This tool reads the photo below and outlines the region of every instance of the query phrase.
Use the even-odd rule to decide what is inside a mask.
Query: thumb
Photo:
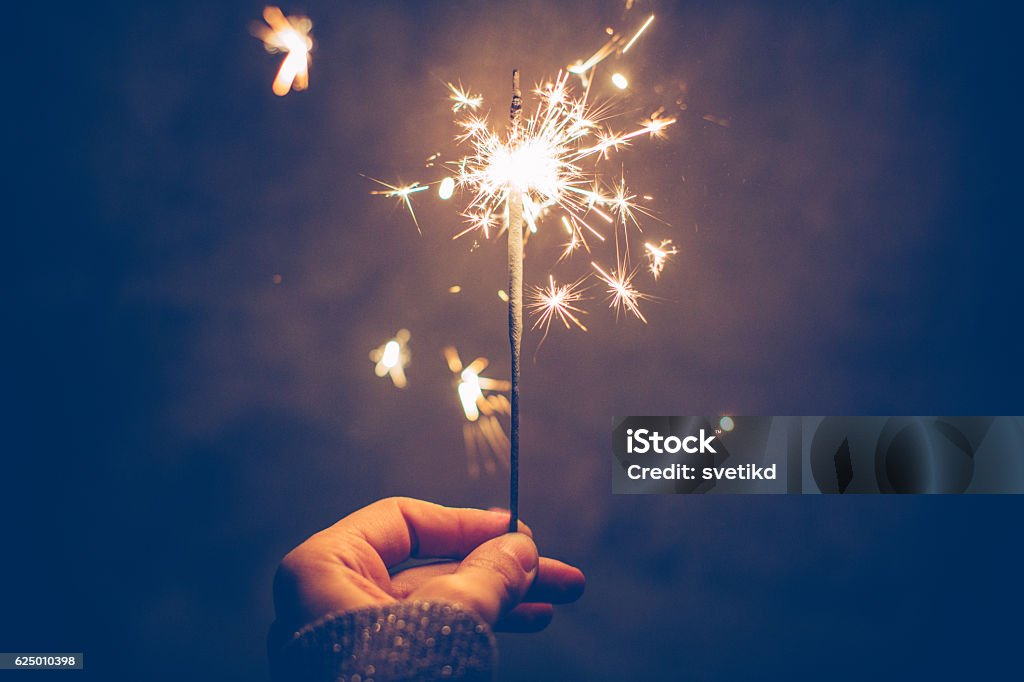
[[[532,539],[523,533],[509,533],[481,544],[461,562],[454,573],[436,577],[426,582],[408,596],[412,599],[445,601],[473,610],[489,624],[493,624],[503,615],[515,607],[523,598],[536,576],[539,558],[537,549]]]

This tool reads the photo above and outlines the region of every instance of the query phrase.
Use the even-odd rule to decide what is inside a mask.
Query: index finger
[[[416,499],[396,497],[375,502],[351,514],[324,531],[323,535],[341,537],[354,535],[364,540],[374,549],[389,568],[409,558],[463,558],[482,543],[506,533],[510,514],[505,512],[466,508],[451,508]],[[532,537],[532,531],[520,521],[518,530]]]

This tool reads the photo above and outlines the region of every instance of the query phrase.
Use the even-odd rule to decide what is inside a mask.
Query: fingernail
[[[513,556],[518,560],[524,571],[528,573],[536,569],[539,557],[537,549],[533,541],[526,535],[522,533],[510,533],[505,535],[502,550]]]

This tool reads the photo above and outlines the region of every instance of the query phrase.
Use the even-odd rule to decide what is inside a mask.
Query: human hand
[[[274,579],[275,620],[270,638],[281,643],[288,634],[328,614],[406,600],[441,601],[460,605],[474,612],[497,631],[536,632],[550,624],[554,604],[574,602],[582,594],[585,581],[581,570],[557,560],[539,556],[529,528],[520,522],[518,533],[507,533],[509,512],[450,508],[410,498],[388,498],[362,508],[302,543],[284,558]],[[449,561],[410,568],[391,576],[389,569],[410,558],[441,558]]]

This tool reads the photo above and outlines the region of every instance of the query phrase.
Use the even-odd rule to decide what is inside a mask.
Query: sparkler
[[[541,102],[536,115],[522,121],[522,100],[518,71],[513,71],[513,93],[510,111],[510,132],[504,138],[490,131],[483,120],[474,116],[463,123],[462,139],[471,145],[473,153],[457,162],[456,184],[474,193],[465,214],[472,229],[481,229],[486,236],[503,204],[508,243],[509,301],[509,335],[511,354],[510,471],[510,531],[517,529],[518,507],[519,407],[520,357],[522,330],[523,238],[524,220],[533,233],[545,212],[556,206],[564,210],[569,217],[562,216],[571,236],[570,246],[563,253],[563,258],[577,247],[575,223],[600,236],[588,222],[591,211],[614,223],[639,226],[637,214],[644,212],[621,179],[611,192],[602,191],[598,178],[582,170],[585,159],[599,160],[641,135],[657,136],[674,121],[655,112],[640,128],[624,134],[601,130],[598,120],[601,112],[593,113],[584,98],[574,99],[567,88],[567,73],[537,90]],[[541,294],[541,305],[532,307],[548,334],[551,320],[558,318],[568,327],[571,320],[585,332],[585,326],[578,320],[580,295],[575,285],[559,291],[552,277],[548,294]],[[593,265],[611,288],[612,306],[618,312],[627,311],[646,323],[638,302],[646,297],[631,284],[636,270],[627,274],[626,264],[620,263],[616,277]],[[597,138],[593,145],[586,141],[592,136]],[[613,218],[598,207],[607,207]]]
[[[510,443],[501,426],[498,416],[510,414],[510,402],[501,393],[511,389],[510,382],[483,377],[479,374],[489,365],[487,358],[477,358],[467,366],[463,366],[457,350],[450,346],[443,350],[449,368],[456,377],[455,382],[458,397],[466,419],[463,425],[463,434],[470,475],[476,478],[479,474],[481,460],[487,473],[493,473],[496,461],[506,461],[510,447]]]
[[[371,361],[376,363],[374,371],[377,377],[389,376],[396,388],[405,388],[408,384],[404,369],[409,366],[411,355],[407,345],[411,335],[407,329],[400,329],[394,337],[381,346],[371,351],[369,355]]]
[[[312,22],[307,16],[285,16],[279,8],[274,6],[266,6],[263,12],[263,17],[267,25],[254,24],[252,33],[263,41],[265,49],[271,53],[282,52],[286,53],[272,86],[273,92],[279,96],[284,96],[293,88],[297,91],[305,90],[308,86],[309,78],[308,70],[313,41],[309,34],[312,28]]]
[[[444,164],[447,172],[437,193],[445,201],[457,192],[468,196],[461,213],[467,224],[454,238],[473,233],[487,238],[507,231],[508,301],[511,360],[509,461],[510,469],[510,531],[517,529],[518,497],[520,351],[522,336],[524,242],[554,214],[568,235],[557,261],[568,260],[576,253],[607,242],[615,244],[615,267],[606,269],[593,261],[590,275],[605,284],[611,308],[647,323],[639,303],[652,297],[640,292],[634,283],[639,268],[629,266],[630,229],[642,231],[641,220],[652,213],[638,202],[651,197],[629,190],[622,172],[611,182],[602,171],[602,163],[644,138],[660,138],[676,120],[659,108],[637,126],[624,132],[610,128],[611,106],[591,104],[589,100],[595,66],[614,53],[626,54],[654,21],[653,14],[630,36],[610,32],[612,38],[585,62],[581,60],[534,90],[536,104],[531,115],[524,114],[518,71],[513,71],[513,92],[508,131],[503,134],[492,131],[485,114],[478,113],[485,100],[459,84],[447,83],[451,110],[456,114],[459,131],[454,140],[468,149],[460,159]],[[542,344],[554,321],[587,332],[582,319],[583,279],[560,286],[550,274],[547,288],[532,287],[528,308],[537,317],[532,329],[543,329]],[[657,278],[676,249],[668,241],[645,243],[644,252],[651,261],[649,272]],[[418,183],[404,186],[376,181],[388,189],[372,193],[400,198],[414,217],[410,195],[427,187]],[[475,422],[466,404],[480,404],[471,381],[459,383],[460,397],[465,390],[475,397],[463,403],[468,422]],[[617,73],[613,84],[621,90],[630,86],[625,76]],[[577,95],[569,81],[578,75],[583,91]],[[467,449],[474,447],[467,435]]]

